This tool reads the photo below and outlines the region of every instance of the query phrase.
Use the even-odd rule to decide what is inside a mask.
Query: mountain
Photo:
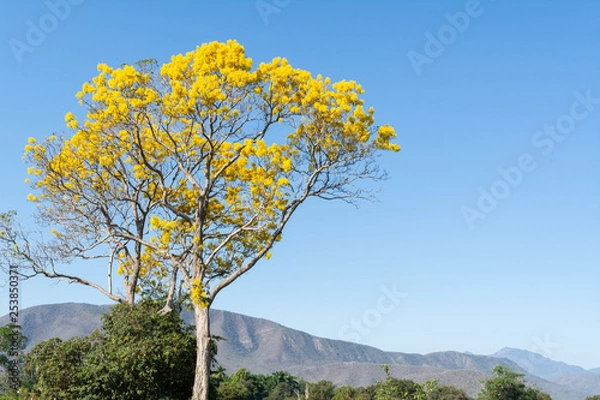
[[[255,318],[220,310],[211,310],[211,332],[229,340],[219,342],[217,360],[231,373],[240,368],[246,368],[255,373],[267,373],[279,370],[285,370],[310,381],[326,379],[340,385],[366,386],[385,378],[379,364],[390,364],[392,376],[422,382],[435,379],[441,384],[452,385],[465,389],[471,396],[475,396],[481,389],[483,381],[497,365],[503,365],[517,372],[527,372],[510,359],[448,351],[422,355],[396,352],[385,352],[373,347],[347,342],[316,337],[261,318]],[[76,303],[67,303],[32,307],[20,311],[20,321],[24,333],[30,340],[28,348],[43,340],[55,337],[66,339],[75,336],[84,336],[101,327],[100,316],[111,307]],[[580,400],[596,392],[580,391],[572,387],[550,382],[534,375],[529,375],[525,378],[550,394],[556,400]],[[187,323],[193,323],[193,313],[185,312],[182,316]],[[7,316],[0,318],[0,326],[9,321]],[[590,388],[596,388],[590,382],[578,382]]]
[[[532,352],[524,350],[512,348],[503,348],[491,356],[513,361],[530,374],[544,379],[565,387],[585,393],[594,394],[600,394],[600,368],[586,370],[579,366],[570,365],[563,362],[555,361]]]
[[[93,305],[81,303],[69,303],[65,304],[54,304],[34,307],[19,311],[19,322],[22,327],[22,332],[28,339],[28,345],[27,350],[41,341],[56,337],[65,339],[77,336],[84,336],[101,327],[100,315],[110,310],[110,305]],[[8,316],[0,318],[0,326],[5,325],[8,321]]]
[[[566,376],[586,374],[591,374],[593,370],[588,371],[581,367],[567,364],[563,362],[555,361],[533,352],[512,348],[504,348],[493,354],[492,357],[504,358],[513,361],[530,374],[552,381],[556,381],[560,378]],[[598,376],[599,382],[600,384],[600,376]]]
[[[470,354],[451,351],[439,352],[430,353],[425,355],[415,354],[398,353],[390,352],[394,359],[395,363],[403,365],[417,365],[428,366],[456,370],[474,370],[483,372],[488,375],[491,374],[494,368],[499,365],[503,365],[515,371],[519,371],[523,372],[519,366],[507,360],[500,360],[493,357]]]
[[[229,339],[219,343],[218,360],[231,369],[247,368],[258,373],[268,372],[278,369],[288,369],[293,366],[310,366],[346,362],[384,364],[393,364],[394,360],[391,355],[376,348],[336,340],[324,339],[312,336],[304,332],[298,331],[264,319],[247,317],[243,315],[217,310],[211,310],[211,332]]]
[[[600,376],[597,374],[589,374],[570,375],[559,377],[555,382],[562,385],[572,387],[576,387],[585,392],[592,393],[600,394]]]

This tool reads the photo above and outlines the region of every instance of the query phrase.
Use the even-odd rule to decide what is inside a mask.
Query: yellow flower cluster
[[[194,281],[190,291],[191,298],[193,303],[202,307],[208,306],[207,296],[204,290],[200,279],[196,278]]]
[[[97,76],[83,84],[77,96],[88,112],[80,123],[72,112],[66,114],[65,123],[74,132],[68,139],[52,136],[41,143],[30,137],[26,146],[26,157],[30,163],[31,185],[41,194],[29,196],[29,200],[61,204],[65,197],[92,210],[118,208],[134,209],[142,201],[150,210],[144,232],[154,234],[138,259],[121,254],[119,272],[127,276],[139,263],[143,265],[143,275],[154,274],[158,281],[166,276],[164,262],[173,252],[195,254],[198,259],[210,258],[212,264],[201,267],[213,271],[231,271],[244,261],[247,255],[265,248],[279,220],[315,171],[342,171],[357,160],[367,159],[377,150],[399,150],[394,129],[387,124],[374,131],[374,110],[364,106],[362,86],[352,80],[332,83],[330,79],[295,68],[284,58],[276,58],[255,68],[239,42],[205,44],[188,53],[174,56],[162,67],[150,70],[146,67],[126,65],[116,69],[100,63]],[[207,296],[199,280],[190,287],[192,299],[200,305]],[[238,230],[235,240],[219,245],[227,233]]]

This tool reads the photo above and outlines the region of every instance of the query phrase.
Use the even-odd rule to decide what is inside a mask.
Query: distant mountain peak
[[[494,357],[505,358],[514,362],[529,373],[551,381],[554,381],[563,376],[571,375],[584,374],[590,372],[579,366],[571,365],[560,361],[556,361],[537,353],[531,351],[509,347],[505,347],[490,356]]]

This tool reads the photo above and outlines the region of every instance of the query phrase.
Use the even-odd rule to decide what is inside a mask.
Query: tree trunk
[[[135,302],[135,285],[125,282],[124,287],[125,285],[126,297],[126,303],[132,306]]]
[[[209,388],[209,382],[211,358],[210,347],[209,307],[202,307],[194,305],[196,336],[197,353],[195,375],[193,390],[192,400],[208,400]]]

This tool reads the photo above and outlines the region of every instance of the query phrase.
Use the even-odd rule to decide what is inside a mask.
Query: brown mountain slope
[[[214,310],[211,316],[211,330],[215,334],[229,339],[220,343],[218,357],[219,361],[233,370],[244,367],[256,372],[268,372],[278,369],[287,369],[293,366],[308,366],[346,362],[351,362],[383,364],[395,364],[393,358],[387,353],[375,348],[346,342],[315,337],[303,332],[291,329],[267,320],[249,317],[224,311]]]
[[[460,369],[481,371],[487,374],[491,374],[494,368],[499,365],[503,365],[508,367],[514,371],[523,372],[521,368],[508,360],[499,359],[495,359],[491,357],[478,355],[468,354],[450,351],[444,352],[436,352],[423,355],[417,354],[389,353],[397,364],[421,365],[456,370]]]
[[[52,304],[28,308],[20,311],[19,319],[19,323],[22,327],[22,332],[28,339],[28,350],[41,341],[56,337],[67,339],[76,336],[84,336],[101,327],[100,315],[106,312],[110,309],[110,305],[93,305],[82,303],[66,303],[62,304]],[[0,326],[9,323],[8,316],[0,317]]]
[[[572,387],[577,387],[584,391],[588,393],[594,393],[600,395],[600,375],[596,374],[579,374],[577,375],[573,375],[563,376],[555,380],[556,383]]]

